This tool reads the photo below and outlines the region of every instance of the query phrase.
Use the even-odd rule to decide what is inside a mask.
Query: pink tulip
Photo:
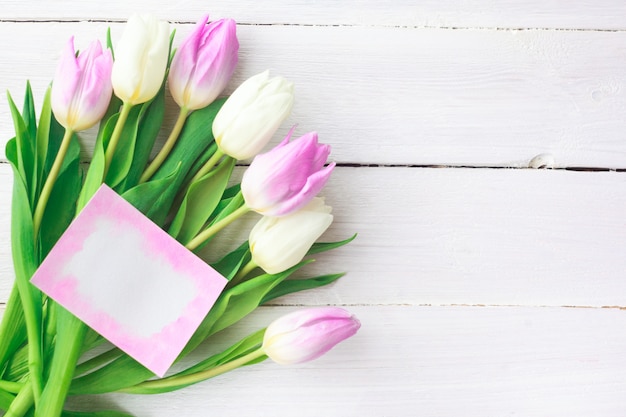
[[[316,132],[309,133],[294,141],[289,142],[293,129],[278,146],[266,153],[257,155],[243,176],[241,184],[241,190],[247,206],[251,209],[266,216],[282,216],[290,213],[306,205],[325,185],[335,165],[334,162],[324,167],[330,151],[330,145],[319,145]]]
[[[57,68],[52,87],[51,96],[51,106],[55,117],[62,126],[73,131],[79,131],[87,129],[93,126],[104,116],[112,95],[111,74],[113,59],[109,49],[103,51],[99,42],[95,41],[83,52],[76,57],[72,36],[68,42]]]
[[[207,25],[208,15],[198,22],[194,31],[186,38],[178,49],[172,61],[168,80],[171,93],[177,104],[190,110],[202,108],[213,102],[226,86],[234,71],[238,58],[237,54],[239,45],[236,35],[236,25],[233,19],[221,19]]]
[[[360,327],[360,321],[347,311],[336,307],[320,307],[299,310],[284,316],[271,323],[266,330],[263,342],[263,348],[267,357],[280,364],[296,364],[306,362],[318,358],[342,341],[354,335]]]

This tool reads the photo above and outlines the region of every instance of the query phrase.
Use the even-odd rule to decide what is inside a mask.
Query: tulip
[[[57,179],[74,132],[88,129],[97,123],[105,114],[112,95],[111,74],[113,62],[110,50],[103,51],[99,42],[95,41],[83,52],[77,58],[75,52],[73,38],[70,38],[58,64],[51,91],[50,101],[52,110],[57,121],[66,129],[57,153],[43,186],[33,216],[33,224],[35,236],[38,234],[45,209],[48,203],[52,189]]]
[[[100,43],[96,40],[76,58],[73,36],[68,42],[57,68],[51,92],[51,106],[56,119],[65,129],[73,131],[79,131],[87,129],[93,126],[104,116],[112,94],[111,77],[111,70],[113,62],[110,50],[103,51]]]
[[[265,333],[262,347],[267,357],[280,364],[298,364],[318,358],[328,351],[337,344],[355,334],[360,327],[360,323],[355,317],[345,310],[335,307],[320,307],[300,310],[286,315],[278,319],[269,325]]]
[[[213,102],[226,86],[234,71],[238,59],[237,55],[239,44],[236,35],[236,25],[233,19],[222,19],[207,25],[208,15],[198,22],[195,30],[186,38],[178,49],[172,61],[168,78],[170,91],[175,102],[182,108],[193,110],[202,108]]]
[[[293,129],[283,141],[275,148],[264,154],[257,155],[244,174],[241,183],[241,190],[246,204],[250,209],[267,216],[283,216],[304,206],[323,188],[330,176],[335,164],[331,163],[325,168],[324,165],[330,152],[330,145],[319,145],[316,132],[309,133],[294,141],[289,142]]]
[[[168,79],[170,91],[175,101],[180,107],[179,115],[173,128],[164,145],[154,159],[141,176],[140,184],[151,178],[165,160],[174,146],[190,112],[207,106],[219,95],[229,81],[237,62],[237,54],[239,46],[236,36],[236,25],[233,19],[222,19],[207,25],[208,16],[204,16],[198,23],[195,30],[184,40],[174,57],[171,64]],[[202,176],[213,167],[213,160],[210,166],[206,166],[191,182]],[[215,155],[218,160],[223,155]]]
[[[128,21],[125,29],[115,50],[115,59],[112,72],[112,81],[114,92],[123,102],[133,105],[149,101],[156,95],[162,85],[168,60],[169,48],[169,23],[157,20],[154,16],[147,16],[133,15]]]
[[[300,262],[317,239],[323,234],[333,221],[333,217],[330,213],[332,208],[324,204],[323,198],[313,198],[310,203],[301,209],[285,216],[279,217],[272,217],[264,216],[252,229],[249,236],[249,242],[253,262],[268,273],[273,274],[284,271]]]
[[[290,114],[294,99],[293,83],[281,77],[269,78],[269,71],[265,71],[250,78],[240,85],[226,101],[216,116],[212,127],[214,136],[221,152],[233,158],[240,160],[251,158],[260,152],[269,141],[279,126]]]

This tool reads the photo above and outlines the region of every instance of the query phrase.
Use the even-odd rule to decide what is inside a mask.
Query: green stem
[[[35,402],[38,402],[42,391],[43,381],[43,355],[41,319],[41,296],[38,289],[35,288],[23,274],[28,274],[29,278],[33,273],[25,271],[26,267],[25,265],[18,266],[14,257],[14,265],[16,265],[16,282],[18,286],[26,327],[28,342],[27,346],[28,352],[28,368],[30,376],[31,393]]]
[[[120,390],[119,392],[142,394],[147,391],[160,390],[175,387],[182,387],[197,383],[214,377],[235,369],[248,363],[265,355],[263,348],[261,347],[248,354],[219,366],[199,372],[185,375],[176,376],[155,380],[147,381],[134,386]]]
[[[24,387],[25,383],[24,383],[9,381],[0,380],[0,390],[2,390],[6,392],[16,394],[20,392]]]
[[[1,389],[0,390],[0,412],[1,414],[4,410],[8,410],[13,402],[16,396]]]
[[[178,138],[188,116],[190,112],[186,107],[181,107],[177,120],[169,136],[164,145],[145,171],[140,178],[139,183],[143,183],[149,180],[159,168],[165,160],[174,146]]]
[[[44,328],[43,343],[43,352],[45,353],[51,351],[56,334],[57,315],[56,314],[58,305],[51,299],[49,297],[46,304],[47,311],[46,320]]]
[[[121,136],[122,131],[129,114],[132,107],[132,104],[125,102],[122,105],[119,116],[105,152],[105,164],[103,176],[103,181],[105,179],[111,164],[116,148]]]
[[[73,133],[72,129],[66,129],[58,152],[55,158],[54,162],[45,182],[35,210],[33,221],[35,239],[37,239],[43,216],[51,193],[63,163],[66,154],[70,144]]]
[[[34,397],[32,389],[32,384],[26,383],[19,392],[11,404],[4,417],[21,417],[25,415],[34,404]]]
[[[201,232],[189,242],[185,246],[190,250],[194,250],[211,237],[238,218],[250,211],[250,210],[245,204],[240,207],[222,219],[213,224],[203,231]]]
[[[69,312],[60,306],[56,306],[57,310],[57,334],[54,352],[51,365],[49,378],[35,411],[35,417],[60,417],[78,359],[81,353],[82,343],[87,330],[87,326]]]
[[[242,269],[240,269],[233,279],[231,279],[228,285],[232,287],[241,281],[253,270],[259,266],[251,259]]]
[[[192,184],[201,178],[209,172],[217,163],[224,155],[224,154],[218,147],[214,154],[210,158],[202,167],[192,178],[189,184]]]

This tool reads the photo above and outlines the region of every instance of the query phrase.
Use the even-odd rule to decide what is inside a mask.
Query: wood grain
[[[249,415],[253,409],[256,416],[292,416],[295,412],[303,417],[324,415],[341,417],[362,416],[406,416],[475,417],[517,415],[548,415],[556,417],[621,416],[626,409],[626,400],[622,395],[626,387],[626,358],[623,353],[626,348],[626,337],[622,330],[626,324],[626,313],[613,309],[599,309],[504,307],[468,307],[356,306],[347,308],[363,322],[358,334],[316,361],[295,367],[281,367],[270,362],[239,370],[176,393],[150,397],[118,396],[75,398],[74,406],[91,408],[118,407],[145,417],[184,415],[189,417],[210,415],[233,416]],[[258,329],[292,308],[263,308],[223,337],[235,341],[236,337]]]
[[[625,168],[626,94],[625,82],[626,52],[626,32],[444,30],[364,27],[244,26],[239,28],[242,61],[228,91],[246,78],[267,68],[296,82],[296,104],[292,115],[275,137],[275,144],[293,124],[299,124],[299,133],[317,130],[322,140],[333,145],[333,159],[341,163],[493,166],[525,166],[538,154],[551,153],[557,167],[575,166]],[[94,38],[103,38],[107,23],[0,23],[0,38],[15,38],[16,42],[7,44],[6,59],[0,61],[0,78],[20,103],[25,80],[30,78],[39,101],[51,78],[62,46],[73,33],[80,48]],[[0,104],[0,145],[13,134],[6,101],[2,97]],[[85,157],[90,154],[92,134],[86,134]],[[192,26],[178,26],[180,39]],[[115,23],[112,28],[115,37],[119,36],[121,25]],[[40,43],[40,33],[46,33],[47,44]],[[170,103],[170,120],[176,114],[174,106]]]
[[[341,304],[464,304],[626,306],[626,281],[622,279],[626,266],[626,221],[622,210],[626,205],[626,174],[611,172],[588,173],[558,170],[429,169],[407,168],[338,168],[324,193],[327,203],[334,207],[335,223],[323,240],[340,240],[358,232],[358,238],[346,247],[318,257],[318,262],[304,269],[305,276],[345,271],[350,273],[331,287],[278,299],[275,303],[292,305]],[[214,261],[244,240],[258,216],[251,213],[241,222],[226,229],[222,238],[201,253],[205,260]],[[0,249],[1,277],[11,276],[11,264],[8,258],[8,203],[0,206],[0,230],[2,234]],[[6,163],[0,166],[0,195],[7,196],[10,173]],[[10,279],[0,279],[0,300],[7,300]]]
[[[205,347],[205,354],[220,349],[287,312],[303,306],[340,305],[354,312],[364,324],[359,333],[314,363],[284,368],[266,361],[175,393],[152,397],[117,395],[72,398],[69,405],[76,408],[125,410],[141,417],[182,416],[411,416],[470,417],[503,416],[623,417],[626,412],[626,313],[626,215],[626,173],[613,170],[626,168],[626,4],[621,0],[479,0],[317,1],[215,2],[146,0],[94,2],[59,0],[0,0],[0,38],[5,40],[0,58],[0,88],[11,92],[20,106],[25,80],[30,78],[39,104],[66,40],[73,34],[80,49],[112,28],[114,41],[120,37],[123,21],[133,12],[151,11],[175,23],[179,43],[202,13],[237,19],[241,61],[227,93],[249,76],[268,68],[296,82],[296,104],[293,114],[276,135],[273,144],[296,122],[300,133],[318,130],[321,140],[333,146],[332,159],[340,164],[324,193],[335,214],[335,222],[322,240],[337,240],[359,232],[352,244],[319,257],[300,276],[345,271],[349,274],[329,287],[276,299]],[[9,241],[11,173],[2,148],[13,133],[5,97],[0,106],[0,315],[13,278]],[[209,261],[244,239],[257,217],[250,214],[200,254]],[[593,167],[605,172],[524,169],[537,154],[557,167]],[[90,156],[94,134],[82,133],[84,160]]]
[[[88,2],[70,2],[63,0],[34,0],[26,1],[11,0],[3,2],[1,19],[10,20],[126,20],[131,13],[145,13],[148,9],[163,19],[188,22],[197,20],[200,15],[208,13],[214,18],[231,17],[241,23],[252,24],[273,24],[292,25],[297,24],[334,25],[464,27],[535,28],[624,29],[626,24],[626,7],[621,0],[571,0],[546,1],[538,0],[506,0],[495,2],[491,0],[459,0],[442,2],[434,0],[396,0],[390,3],[370,0],[350,0],[346,1],[320,0],[314,2],[273,0],[260,3],[249,0],[234,2],[216,0],[209,3],[190,1],[178,2],[138,0],[132,2],[115,0],[99,3],[97,7]]]

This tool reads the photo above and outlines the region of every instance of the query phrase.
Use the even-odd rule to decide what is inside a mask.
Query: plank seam
[[[276,304],[266,304],[260,307],[302,307],[325,306],[360,307],[429,307],[440,308],[453,307],[476,308],[541,308],[552,309],[556,308],[575,309],[610,310],[617,310],[626,311],[626,306],[604,305],[606,306],[590,306],[586,305],[582,306],[572,305],[535,305],[513,304],[461,304],[457,303],[447,304],[435,304],[429,303],[421,304],[399,303],[396,304],[392,303],[368,304],[364,303],[345,303],[341,304],[333,303],[324,304],[286,303],[280,303]],[[0,308],[3,309],[8,305],[4,302],[0,302]]]
[[[455,307],[478,308],[555,308],[578,309],[615,310],[619,310],[626,311],[626,306],[604,305],[606,306],[572,305],[551,305],[497,304],[474,304],[454,303],[446,304],[424,303],[420,304],[402,303],[382,303],[378,304],[364,303],[335,303],[321,304],[289,303],[277,303],[275,304],[265,304],[264,307],[300,307],[323,306],[362,307],[433,307],[438,308]]]
[[[621,173],[626,172],[626,167],[622,168],[594,167],[578,166],[556,167],[542,167],[536,168],[527,166],[487,165],[475,165],[419,164],[387,164],[339,162],[335,166],[346,168],[399,168],[422,169],[482,169],[505,170],[539,170],[589,172],[612,172]],[[246,167],[250,164],[242,163],[238,163],[237,167]],[[6,160],[0,160],[0,165],[10,163]],[[81,164],[88,165],[89,161],[82,161]]]
[[[241,26],[267,26],[290,27],[318,27],[322,28],[347,27],[357,27],[361,28],[365,27],[378,28],[428,30],[438,29],[441,30],[459,30],[463,31],[472,30],[495,31],[554,31],[577,32],[598,32],[621,33],[626,32],[626,28],[585,28],[541,27],[510,27],[488,26],[444,26],[422,25],[389,25],[359,24],[338,23],[330,24],[296,23],[281,22],[265,23],[237,22]],[[26,19],[15,18],[11,19],[0,19],[0,23],[79,23],[83,22],[92,23],[125,23],[126,19],[36,19]],[[176,24],[187,24],[191,25],[197,23],[194,21],[181,21],[173,20],[169,23]]]

